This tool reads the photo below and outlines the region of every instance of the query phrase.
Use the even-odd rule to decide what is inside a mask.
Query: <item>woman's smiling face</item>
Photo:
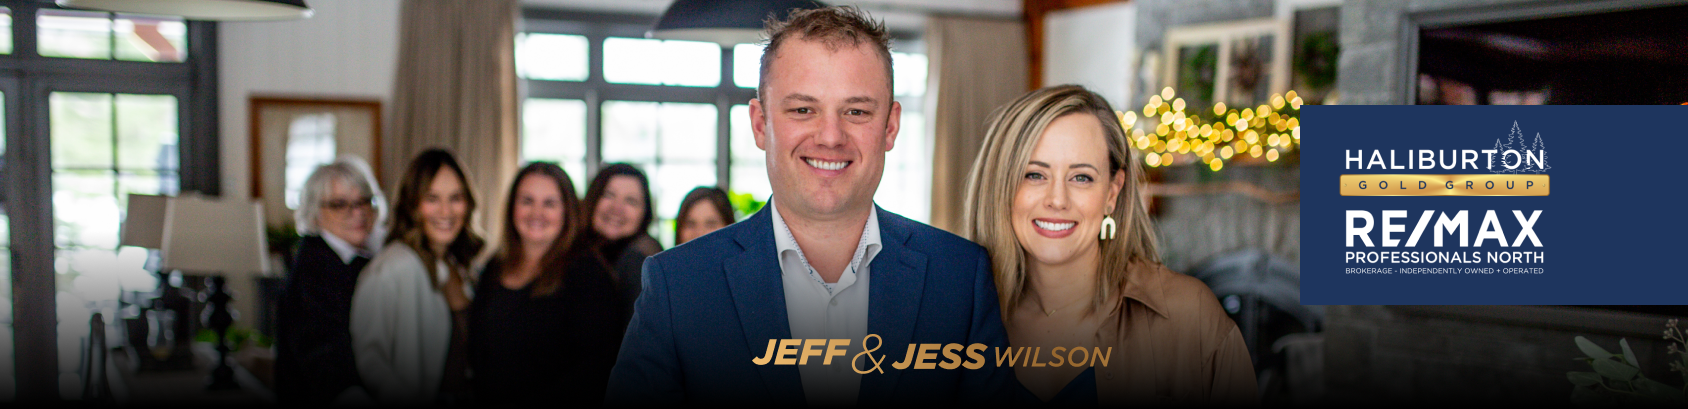
[[[1124,171],[1109,171],[1108,149],[1102,125],[1094,115],[1076,113],[1061,116],[1049,124],[1035,146],[1029,162],[1024,165],[1020,182],[1014,196],[1010,214],[1013,231],[1019,243],[1028,256],[1040,264],[1059,265],[1072,261],[1079,255],[1098,252],[1098,234],[1103,217],[1110,212],[1124,183]]]

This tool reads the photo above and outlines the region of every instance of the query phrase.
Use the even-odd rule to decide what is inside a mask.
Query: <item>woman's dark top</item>
[[[470,355],[476,404],[499,405],[541,403],[554,406],[559,403],[601,404],[611,369],[614,365],[627,321],[622,309],[622,298],[605,265],[593,254],[569,258],[561,288],[547,296],[533,297],[530,286],[514,290],[504,287],[501,281],[501,263],[497,260],[488,263],[476,286],[476,294],[470,309]]]
[[[1099,405],[1094,367],[1090,367],[1077,376],[1072,380],[1048,402],[1048,406],[1071,406],[1094,407]]]
[[[622,295],[624,313],[630,320],[635,302],[641,290],[642,268],[645,259],[664,250],[656,240],[645,234],[638,234],[631,237],[606,243],[600,250],[604,259],[611,264],[616,283]]]
[[[278,329],[276,336],[276,396],[281,404],[329,404],[346,389],[362,385],[355,364],[349,329],[351,302],[359,274],[370,260],[360,255],[347,265],[321,236],[311,235],[302,238],[295,253],[279,308]]]
[[[452,310],[452,336],[448,347],[444,370],[437,402],[441,404],[459,404],[468,402],[472,394],[470,382],[468,341],[469,321],[469,310]]]

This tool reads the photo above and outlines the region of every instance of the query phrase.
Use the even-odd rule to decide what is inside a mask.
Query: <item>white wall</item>
[[[1132,88],[1136,83],[1138,53],[1135,38],[1137,3],[1116,3],[1051,12],[1045,18],[1043,73],[1043,85],[1079,84],[1103,96],[1117,109],[1130,110],[1124,106],[1137,91]]]
[[[220,136],[221,142],[221,188],[225,199],[250,197],[250,164],[248,116],[248,98],[254,95],[329,98],[381,99],[384,110],[391,112],[393,80],[398,51],[400,0],[310,0],[315,15],[309,19],[279,22],[226,22],[218,24]],[[257,288],[254,282],[237,280],[229,284],[236,296],[234,309],[247,317],[236,324],[250,328],[257,325]],[[383,112],[383,120],[391,115]]]
[[[248,114],[248,98],[254,95],[331,98],[380,99],[385,110],[391,112],[393,80],[398,51],[400,0],[311,0],[310,4],[316,13],[310,19],[279,22],[227,22],[219,24],[219,52],[222,188],[225,197],[244,197],[250,194],[250,172]]]

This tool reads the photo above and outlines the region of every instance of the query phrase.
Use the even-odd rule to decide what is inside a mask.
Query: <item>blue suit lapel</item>
[[[885,402],[893,393],[901,372],[890,367],[892,363],[902,359],[902,352],[911,343],[918,316],[927,263],[925,255],[910,249],[906,243],[911,234],[911,221],[876,207],[882,243],[881,251],[870,264],[870,295],[868,333],[880,335],[882,343],[875,355],[886,357],[881,366],[885,373],[872,372],[863,376],[858,403]]]
[[[723,267],[729,283],[730,290],[749,350],[758,356],[767,349],[768,339],[786,339],[791,338],[780,268],[773,236],[770,210],[764,209],[741,223],[746,225],[738,229],[735,239],[744,251],[727,259]],[[804,400],[799,372],[796,366],[779,366],[771,364],[755,367],[769,393],[793,404],[802,404]],[[746,362],[755,357],[745,356]]]

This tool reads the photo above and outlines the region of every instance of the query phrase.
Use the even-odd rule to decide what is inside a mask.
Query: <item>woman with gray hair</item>
[[[345,394],[362,395],[361,382],[354,362],[350,331],[351,303],[359,274],[377,251],[384,232],[376,227],[386,216],[386,201],[367,164],[358,156],[344,155],[334,162],[317,168],[306,180],[295,216],[297,229],[302,236],[290,265],[285,294],[281,301],[277,339],[276,397],[283,404],[329,404]]]

